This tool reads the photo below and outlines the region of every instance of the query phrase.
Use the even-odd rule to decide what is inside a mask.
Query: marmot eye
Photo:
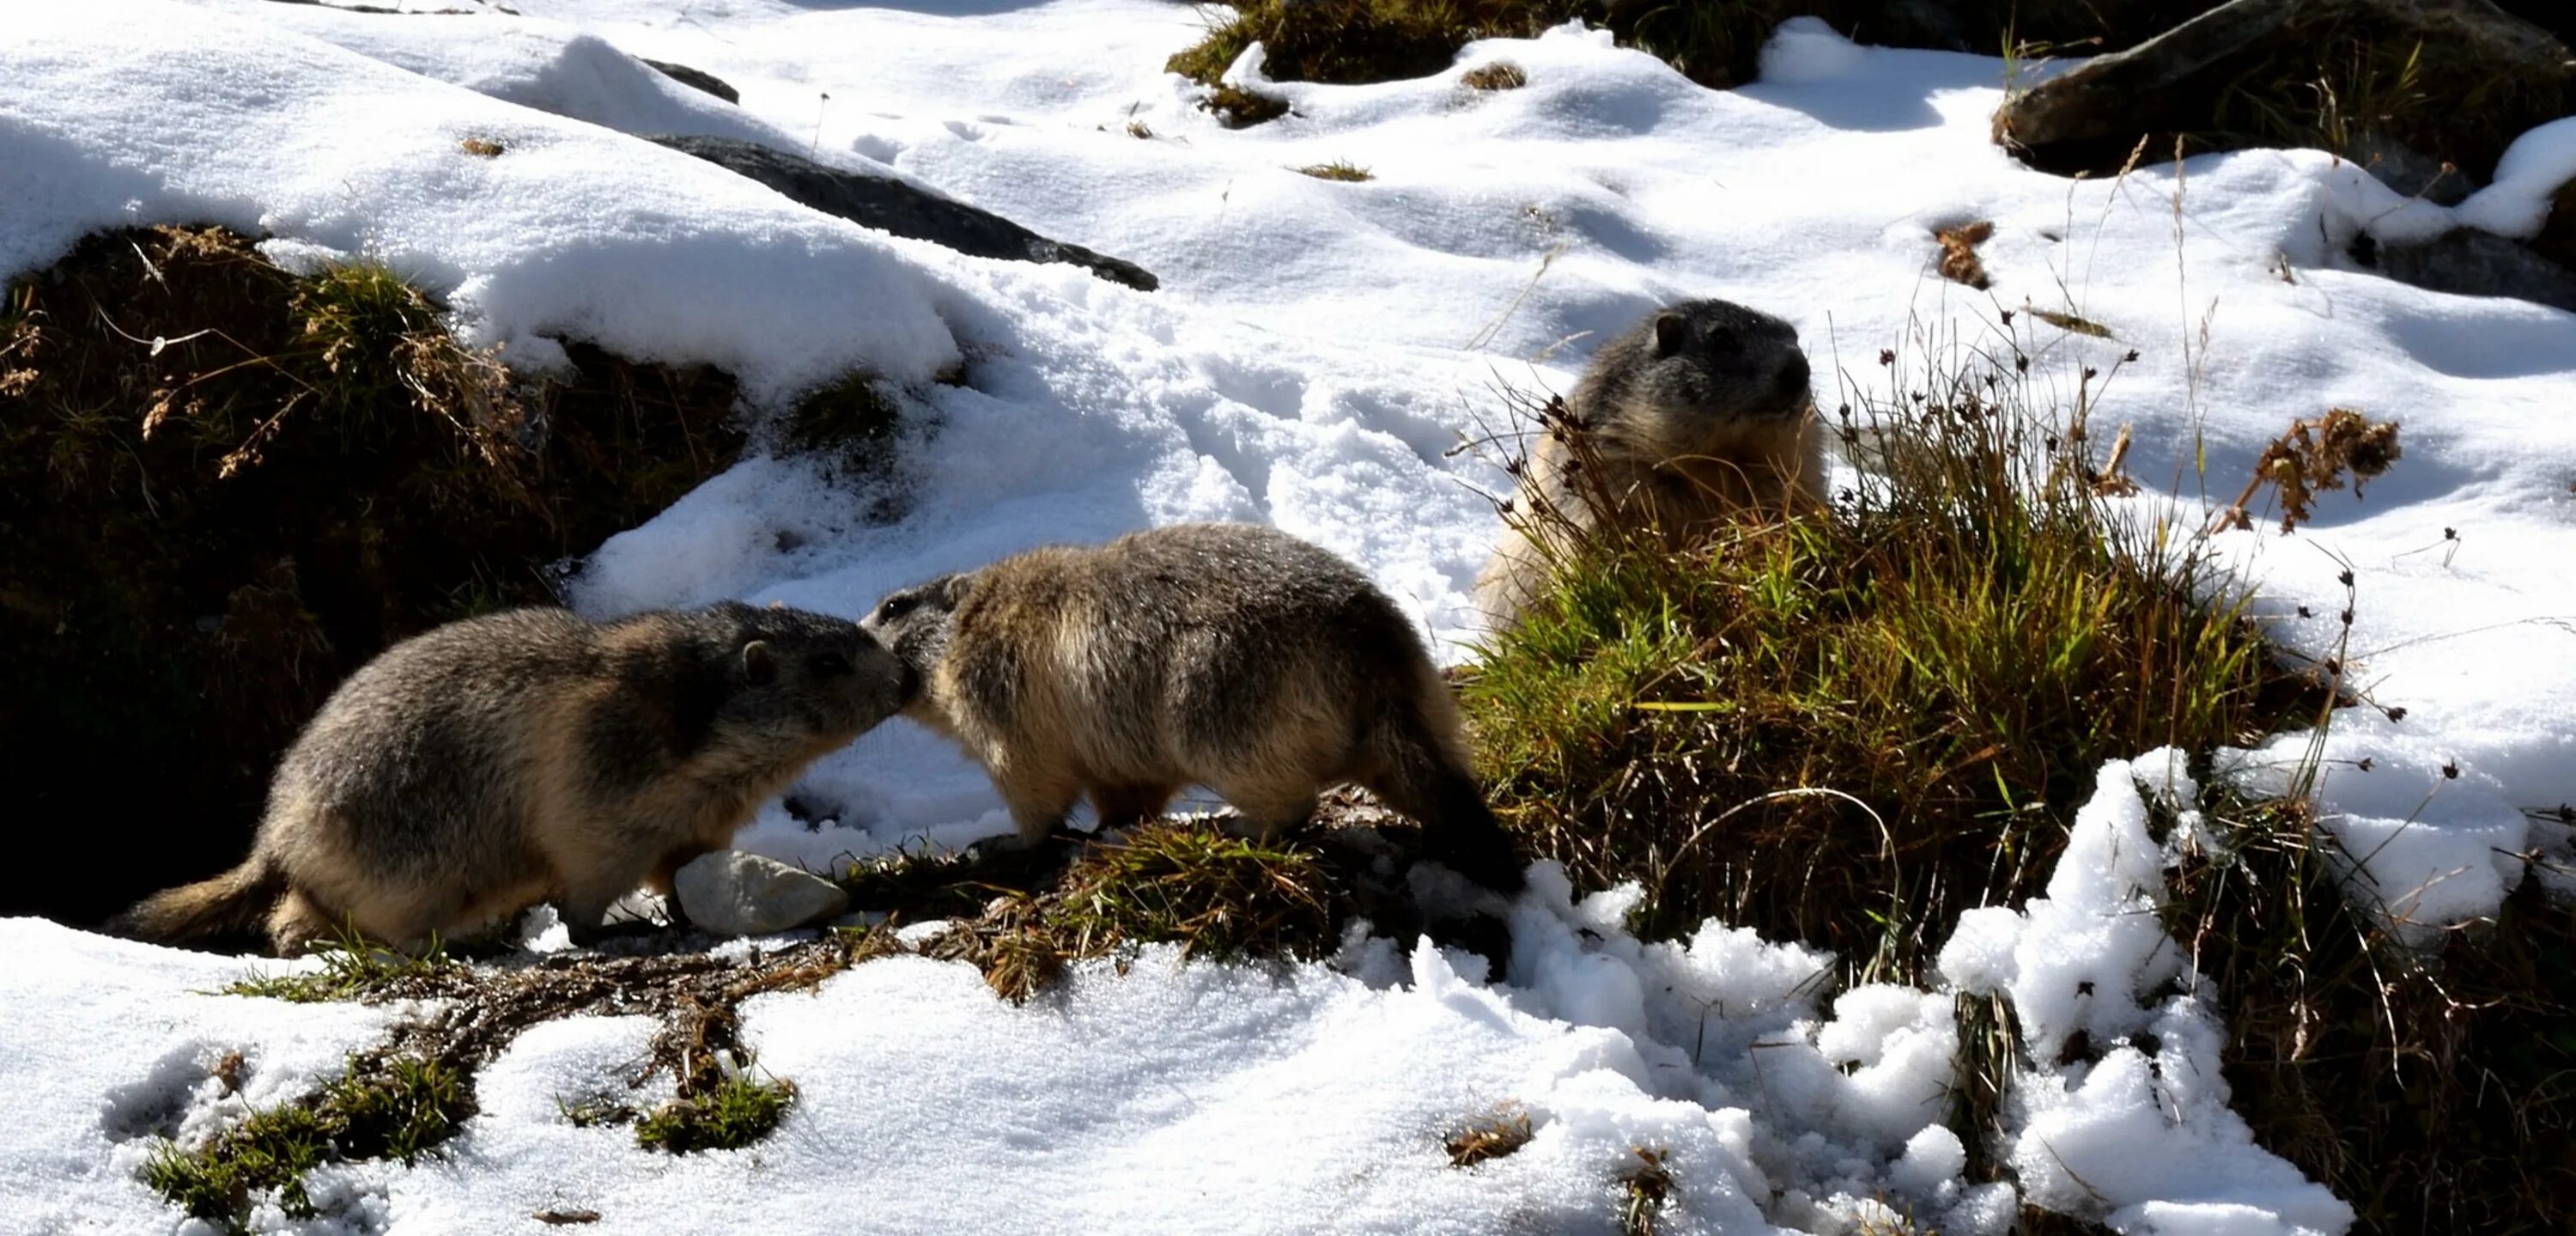
[[[851,663],[847,656],[837,651],[828,651],[818,655],[813,662],[814,672],[821,676],[841,676],[853,672]]]
[[[898,618],[918,606],[920,599],[918,593],[906,592],[886,598],[877,609],[878,616],[883,619],[891,619]]]
[[[1724,355],[1733,354],[1741,349],[1735,332],[1729,329],[1719,328],[1710,331],[1706,338],[1706,348],[1711,354]]]

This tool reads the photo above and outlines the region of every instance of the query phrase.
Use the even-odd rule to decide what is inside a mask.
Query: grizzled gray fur
[[[901,664],[856,624],[809,611],[726,602],[700,611],[658,611],[597,625],[559,608],[523,608],[450,623],[391,647],[338,687],[279,763],[251,858],[230,873],[149,897],[110,926],[145,939],[177,941],[265,924],[273,946],[290,954],[350,923],[369,937],[406,948],[552,900],[578,935],[588,935],[612,902],[645,882],[666,889],[671,871],[697,854],[724,847],[757,807],[813,760],[849,742],[897,710],[906,688]]]
[[[1139,532],[1098,547],[1049,546],[891,594],[862,623],[902,659],[919,687],[903,714],[953,738],[991,774],[1027,845],[1046,837],[1087,794],[1105,825],[1129,824],[1159,815],[1177,792],[1193,783],[1213,788],[1268,837],[1308,820],[1325,785],[1355,781],[1424,825],[1428,853],[1478,882],[1507,891],[1520,887],[1523,872],[1472,776],[1459,711],[1411,621],[1357,569],[1325,550],[1265,526],[1195,523]]]

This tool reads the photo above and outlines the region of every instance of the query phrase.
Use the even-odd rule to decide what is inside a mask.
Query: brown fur
[[[727,603],[703,611],[651,613],[599,626],[559,609],[515,610],[450,624],[391,648],[341,685],[281,761],[251,857],[234,871],[145,899],[110,925],[125,934],[172,943],[248,928],[263,918],[272,947],[288,955],[348,926],[375,940],[409,948],[553,900],[579,936],[588,937],[610,904],[645,881],[666,892],[672,871],[693,856],[725,846],[742,823],[805,766],[891,715],[904,694],[902,666],[854,623],[802,611]]]
[[[1806,384],[1809,371],[1792,329],[1778,319],[1721,300],[1672,305],[1601,347],[1560,414],[1551,416],[1526,460],[1503,536],[1475,584],[1479,607],[1496,627],[1507,625],[1546,588],[1553,566],[1590,538],[1610,529],[1649,531],[1668,547],[1679,548],[1706,535],[1713,524],[1749,513],[1785,514],[1820,507],[1824,499],[1824,443]]]
[[[1458,711],[1412,623],[1356,569],[1324,550],[1274,530],[1253,525],[1194,524],[1135,533],[1101,547],[1048,546],[891,595],[863,622],[911,668],[923,688],[904,714],[954,739],[991,774],[1027,845],[1046,837],[1086,794],[1105,825],[1157,817],[1176,793],[1194,783],[1216,790],[1268,838],[1309,819],[1325,785],[1356,781],[1424,824],[1429,852],[1473,879],[1507,891],[1520,886],[1521,870],[1472,777]]]

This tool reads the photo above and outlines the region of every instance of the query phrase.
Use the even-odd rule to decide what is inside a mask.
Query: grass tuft
[[[433,978],[458,964],[448,957],[442,943],[433,935],[428,950],[420,956],[410,956],[373,945],[350,928],[314,948],[323,965],[317,972],[256,975],[230,983],[220,990],[227,994],[276,999],[298,1003],[359,1000],[416,979]]]
[[[2461,934],[2434,960],[2404,945],[2353,905],[2339,878],[2346,864],[2300,804],[2239,802],[2223,795],[2205,807],[2203,826],[2216,844],[2195,848],[2171,874],[2166,925],[2217,987],[2228,1014],[2224,1066],[2235,1106],[2264,1144],[2355,1206],[2364,1231],[2556,1233],[2576,1229],[2576,1160],[2565,1135],[2576,1123],[2576,922],[2529,880],[2493,920]]]
[[[1640,1164],[1622,1178],[1622,1204],[1619,1217],[1620,1236],[1655,1236],[1661,1229],[1660,1219],[1674,1183],[1665,1161],[1667,1151],[1636,1146],[1633,1150]]]
[[[635,1134],[638,1146],[674,1153],[743,1148],[762,1140],[775,1129],[793,1103],[796,1091],[792,1083],[782,1080],[762,1082],[738,1075],[727,1077],[701,1097],[679,1097],[635,1121]]]
[[[1329,952],[1338,941],[1327,872],[1312,849],[1287,841],[1271,844],[1236,837],[1212,825],[1172,825],[1137,828],[1123,841],[1092,845],[1068,872],[1054,903],[1042,914],[1046,927],[1064,939],[1069,956],[1096,956],[1134,943],[1179,942],[1185,955],[1221,960],[1252,956],[1314,957]]]
[[[1328,163],[1311,165],[1296,169],[1302,174],[1319,179],[1346,182],[1366,182],[1376,178],[1369,169],[1342,160]]]
[[[1529,1142],[1533,1135],[1532,1123],[1526,1111],[1514,1105],[1480,1116],[1446,1139],[1444,1145],[1453,1166],[1464,1168],[1515,1153]]]
[[[1526,86],[1528,80],[1526,72],[1516,64],[1508,61],[1497,61],[1469,70],[1460,76],[1461,84],[1471,89],[1483,91],[1495,91],[1517,89]]]
[[[1869,474],[1828,516],[1742,523],[1683,553],[1647,535],[1597,537],[1560,564],[1554,592],[1493,642],[1462,688],[1500,814],[1542,854],[1563,861],[1581,886],[1641,880],[1640,931],[1667,936],[1710,916],[1831,947],[1875,977],[1914,978],[1963,908],[2017,902],[2038,891],[2101,761],[2172,745],[2191,752],[2245,743],[2314,715],[2294,707],[2302,697],[2193,540],[2110,499],[2125,479],[2101,462],[2082,401],[2068,417],[2035,406],[2018,357],[1983,359],[1900,379],[1901,405],[1862,404],[1831,419]]]
[[[272,1200],[292,1218],[311,1218],[316,1212],[306,1188],[306,1174],[325,1163],[390,1158],[410,1164],[452,1135],[470,1109],[460,1077],[440,1061],[397,1057],[364,1067],[354,1057],[345,1075],[313,1096],[257,1113],[193,1151],[168,1142],[158,1148],[143,1173],[145,1183],[191,1216],[243,1232],[251,1208],[262,1199]]]

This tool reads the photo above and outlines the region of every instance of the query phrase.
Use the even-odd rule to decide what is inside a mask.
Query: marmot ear
[[[1668,357],[1678,354],[1687,347],[1689,335],[1689,323],[1682,315],[1666,312],[1655,318],[1656,351],[1657,357]]]
[[[778,673],[775,659],[765,641],[755,639],[746,643],[741,650],[742,666],[745,679],[753,686],[764,686],[774,681]]]

